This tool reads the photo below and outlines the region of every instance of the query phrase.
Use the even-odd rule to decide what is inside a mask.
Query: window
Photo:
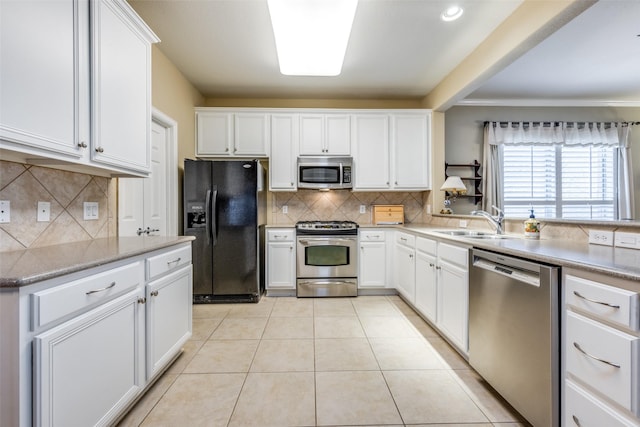
[[[520,144],[516,145],[501,144],[503,164],[503,190],[502,205],[506,216],[517,217],[529,217],[529,209],[534,209],[536,217],[547,218],[613,220],[617,218],[616,165],[617,148],[610,146],[577,146]]]

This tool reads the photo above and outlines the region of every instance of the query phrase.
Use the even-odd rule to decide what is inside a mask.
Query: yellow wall
[[[178,167],[183,170],[183,158],[195,158],[195,120],[194,107],[204,104],[204,98],[155,44],[152,53],[152,105],[178,122]]]
[[[421,99],[416,98],[412,99],[379,100],[375,99],[314,99],[260,98],[251,99],[249,98],[206,98],[204,106],[209,107],[243,107],[266,108],[334,108],[357,109],[408,109],[421,108]]]

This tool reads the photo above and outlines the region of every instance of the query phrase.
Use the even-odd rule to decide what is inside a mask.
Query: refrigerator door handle
[[[211,204],[211,198],[212,192],[211,190],[207,190],[205,204],[205,221],[206,233],[209,246],[210,245],[211,245],[211,209],[210,210]]]
[[[218,193],[217,188],[212,191],[212,206],[211,213],[212,225],[210,231],[212,240],[212,244],[214,247],[217,243],[218,228],[217,219],[217,197]]]

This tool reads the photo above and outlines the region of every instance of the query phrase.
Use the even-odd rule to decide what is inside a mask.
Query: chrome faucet
[[[491,207],[498,212],[498,216],[492,216],[489,212],[482,210],[475,210],[471,212],[471,215],[480,216],[484,217],[492,223],[496,229],[496,234],[500,235],[503,234],[503,228],[504,212],[500,209],[494,205]]]

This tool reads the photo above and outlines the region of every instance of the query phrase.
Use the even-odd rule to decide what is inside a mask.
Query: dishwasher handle
[[[532,286],[540,287],[540,275],[532,271],[525,271],[505,264],[501,264],[478,256],[474,256],[472,267],[481,269],[495,273]]]

